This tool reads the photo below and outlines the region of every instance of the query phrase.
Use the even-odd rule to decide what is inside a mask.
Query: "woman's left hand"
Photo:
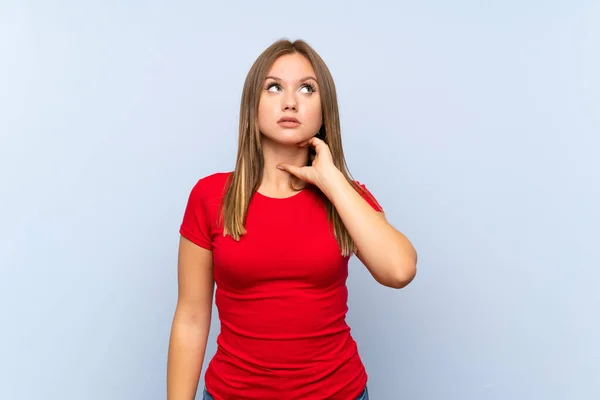
[[[277,166],[280,170],[284,170],[306,182],[314,185],[323,191],[328,181],[334,178],[340,172],[334,164],[330,150],[327,144],[322,140],[316,137],[312,138],[300,143],[299,146],[304,147],[313,146],[316,153],[311,166],[306,166],[300,167],[288,164],[281,164]]]

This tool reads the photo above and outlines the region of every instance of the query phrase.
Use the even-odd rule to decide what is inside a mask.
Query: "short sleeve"
[[[201,178],[196,184],[190,192],[180,228],[180,234],[187,239],[199,246],[212,251],[211,225],[206,208],[206,186]]]
[[[359,189],[359,192],[364,199],[370,204],[373,209],[379,212],[383,212],[383,208],[376,199],[371,192],[367,189],[365,185],[357,181],[354,181],[357,185]]]

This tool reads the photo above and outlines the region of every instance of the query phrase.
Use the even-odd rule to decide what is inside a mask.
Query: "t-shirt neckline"
[[[298,198],[310,189],[307,187],[305,188],[300,190],[296,193],[292,195],[291,196],[278,198],[265,195],[256,190],[255,195],[256,193],[257,197],[270,201],[282,202],[285,201],[290,201],[294,199]]]

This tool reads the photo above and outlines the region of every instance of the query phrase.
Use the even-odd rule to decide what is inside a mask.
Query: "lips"
[[[299,126],[300,126],[300,122],[295,118],[293,117],[283,117],[278,120],[278,125],[284,128],[295,128]]]
[[[279,123],[289,122],[299,124],[299,122],[296,118],[292,117],[283,117],[279,119],[278,122]]]

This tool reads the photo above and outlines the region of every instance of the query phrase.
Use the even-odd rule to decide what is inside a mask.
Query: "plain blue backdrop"
[[[306,39],[322,55],[334,75],[339,95],[344,142],[351,173],[374,193],[385,208],[390,221],[414,242],[420,257],[417,279],[404,290],[396,291],[377,285],[357,259],[351,261],[349,322],[370,376],[370,394],[374,400],[591,400],[600,398],[600,258],[597,251],[600,234],[600,3],[596,1],[401,1],[209,2],[187,1],[3,1],[0,5],[0,293],[2,324],[0,331],[0,398],[8,400],[107,400],[164,399],[168,339],[176,298],[176,257],[178,229],[190,189],[200,176],[233,169],[236,154],[238,113],[242,84],[251,64],[261,51],[281,37]],[[218,322],[216,312],[205,365],[214,351]]]

